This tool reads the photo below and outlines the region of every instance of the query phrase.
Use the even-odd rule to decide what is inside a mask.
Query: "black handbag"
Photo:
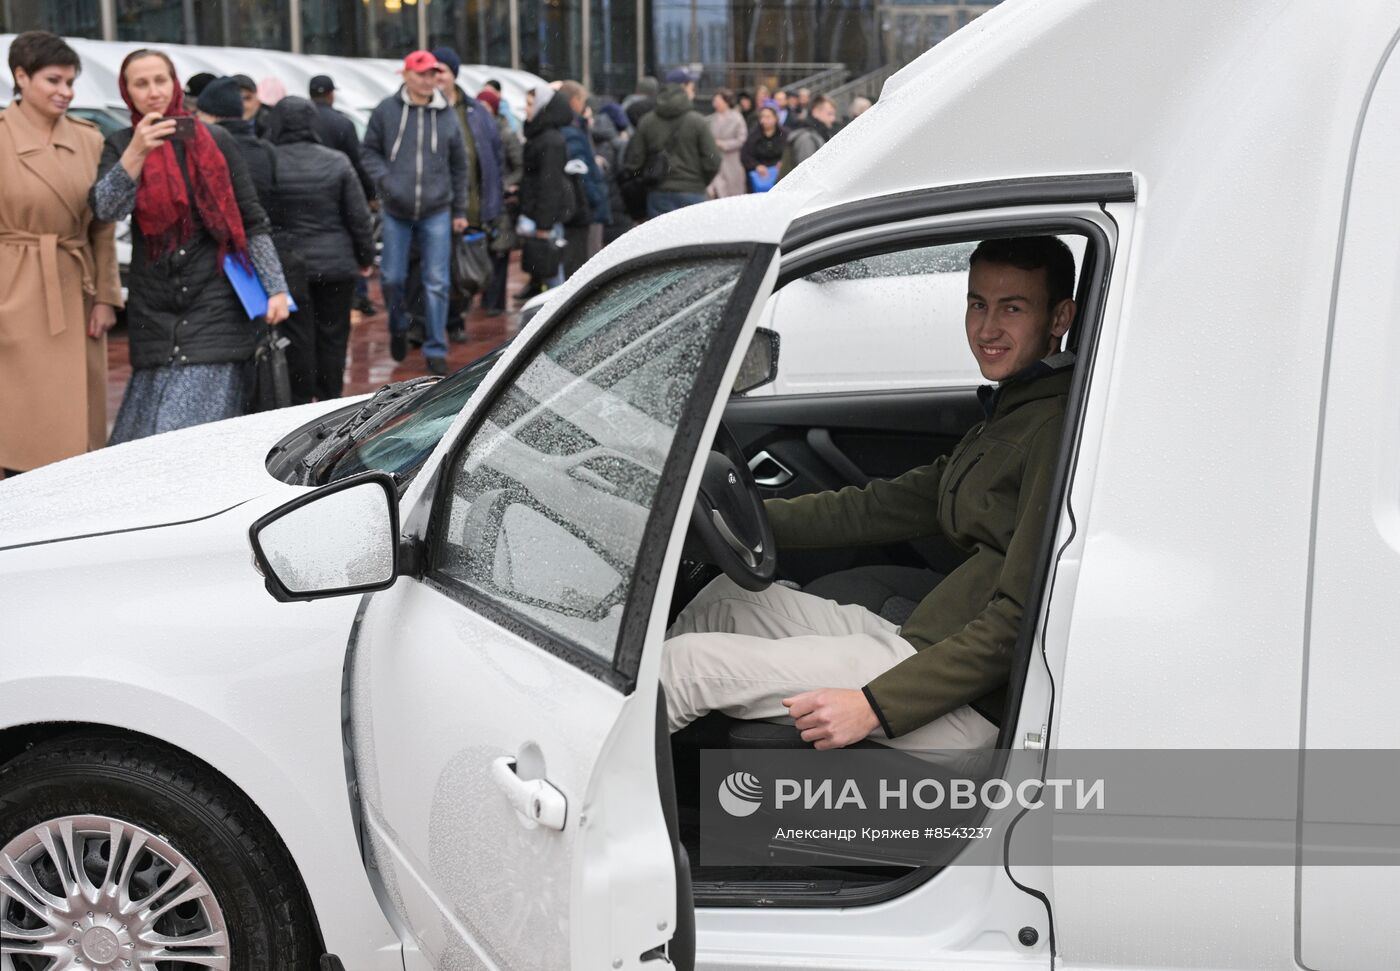
[[[486,234],[482,232],[470,232],[458,238],[454,246],[451,264],[451,295],[456,300],[467,302],[477,293],[483,291],[490,285],[494,270]]]
[[[528,236],[521,239],[521,270],[537,280],[547,280],[555,276],[559,269],[561,260],[560,248],[552,238],[544,238],[533,236]]]
[[[650,189],[654,189],[670,176],[672,169],[671,156],[675,149],[676,142],[681,132],[681,123],[678,121],[674,130],[663,147],[646,158],[641,171],[641,181]]]
[[[248,413],[267,411],[290,406],[292,402],[290,373],[286,351],[291,342],[278,328],[263,324],[251,361],[250,376],[246,409]]]

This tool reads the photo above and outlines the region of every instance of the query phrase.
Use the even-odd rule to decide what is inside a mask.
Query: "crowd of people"
[[[242,414],[253,408],[250,362],[269,326],[283,337],[293,404],[340,396],[352,317],[375,312],[366,283],[378,267],[393,360],[403,361],[416,344],[430,373],[446,374],[449,342],[466,340],[467,300],[451,280],[454,247],[467,238],[486,248],[492,271],[479,296],[484,314],[495,316],[561,282],[636,222],[709,199],[767,190],[829,140],[837,125],[837,105],[807,91],[717,91],[708,117],[696,109],[696,78],[682,68],[641,82],[620,102],[596,96],[574,79],[540,85],[527,94],[527,117],[517,119],[494,80],[475,93],[457,84],[462,61],[451,47],[414,51],[403,60],[401,87],[372,111],[362,142],[350,118],[335,109],[335,79],[317,75],[302,98],[276,78],[193,76],[183,86],[169,57],[154,49],[133,50],[121,64],[119,82],[132,126],[103,138],[94,125],[66,114],[82,64],[75,50],[54,34],[36,31],[16,36],[8,53],[15,98],[0,114],[0,279],[11,283],[0,295],[0,475],[11,475],[102,446]],[[123,304],[113,225],[125,218],[132,227],[125,311],[132,374],[109,437],[107,430],[105,337]],[[529,283],[508,295],[507,270],[516,249]],[[856,98],[849,118],[870,105]]]

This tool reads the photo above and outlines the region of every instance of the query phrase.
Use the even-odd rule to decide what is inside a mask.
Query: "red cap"
[[[424,50],[418,50],[409,54],[404,60],[404,69],[421,73],[435,69],[439,63],[431,52]]]
[[[493,113],[499,113],[500,95],[494,89],[487,87],[482,90],[477,96],[477,100],[486,105],[491,109]]]

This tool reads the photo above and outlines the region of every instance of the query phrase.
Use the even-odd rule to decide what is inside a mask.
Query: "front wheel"
[[[304,896],[290,857],[272,829],[238,790],[191,757],[142,742],[118,738],[69,736],[43,744],[0,768],[0,971],[109,971],[221,969],[232,971],[314,968],[318,948]]]

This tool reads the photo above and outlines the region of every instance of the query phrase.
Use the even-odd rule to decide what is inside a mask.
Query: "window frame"
[[[432,486],[433,496],[425,540],[423,582],[466,608],[627,695],[635,689],[646,631],[657,591],[657,582],[683,491],[703,429],[742,330],[778,248],[774,244],[736,243],[673,248],[620,263],[590,280],[554,311],[532,335],[516,339],[521,345],[451,444]],[[630,276],[678,262],[727,258],[741,260],[738,277],[716,327],[712,346],[695,377],[689,401],[679,416],[656,498],[649,513],[625,596],[625,605],[611,661],[501,603],[493,597],[444,572],[441,566],[452,484],[464,454],[492,408],[537,358],[547,340],[596,294]]]

